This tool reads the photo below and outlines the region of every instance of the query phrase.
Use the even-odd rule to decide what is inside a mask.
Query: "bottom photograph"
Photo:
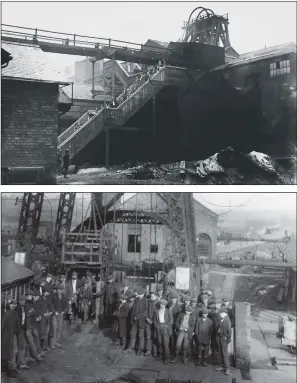
[[[134,383],[184,383],[189,382],[256,383],[284,381],[290,383],[296,382],[296,193],[99,193],[1,193],[1,200],[1,381],[6,382],[63,383],[103,383],[124,381]]]

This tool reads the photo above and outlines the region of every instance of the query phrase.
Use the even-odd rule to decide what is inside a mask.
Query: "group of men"
[[[175,291],[165,288],[161,285],[157,286],[156,291],[146,292],[141,286],[132,292],[127,283],[124,283],[111,325],[118,336],[122,350],[130,352],[136,351],[137,356],[143,354],[147,356],[151,355],[162,358],[165,364],[172,363],[176,363],[181,354],[183,363],[188,364],[194,356],[196,366],[207,366],[208,354],[211,347],[213,364],[218,365],[220,358],[222,366],[216,366],[218,371],[224,370],[226,375],[230,375],[228,352],[228,345],[231,341],[231,328],[232,310],[228,301],[224,299],[218,303],[204,291],[200,295],[198,300],[185,295],[178,295]]]
[[[132,289],[126,281],[120,283],[114,280],[113,275],[109,275],[104,282],[89,272],[82,280],[78,279],[77,272],[73,272],[70,280],[66,282],[66,276],[62,275],[56,278],[49,274],[43,279],[33,283],[30,289],[17,300],[8,299],[6,310],[2,316],[2,360],[6,362],[8,374],[13,377],[22,370],[29,368],[27,362],[31,360],[41,362],[46,356],[45,352],[61,346],[64,318],[71,322],[81,317],[82,324],[93,317],[94,323],[110,327],[114,342],[119,342],[122,351],[134,352],[138,355],[161,357],[165,364],[176,363],[180,355],[186,365],[196,356],[196,366],[207,366],[208,355],[210,346],[214,365],[218,365],[220,357],[222,366],[218,366],[216,370],[224,370],[227,375],[229,374],[228,344],[231,340],[231,330],[232,312],[227,301],[216,302],[204,290],[197,299],[182,295],[167,286],[158,285],[154,291],[147,292],[143,287]]]

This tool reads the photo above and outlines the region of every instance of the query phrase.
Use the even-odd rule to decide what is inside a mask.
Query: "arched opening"
[[[204,233],[200,233],[197,238],[197,254],[200,259],[200,257],[211,258],[211,248],[212,250],[211,244],[211,240],[210,236]]]

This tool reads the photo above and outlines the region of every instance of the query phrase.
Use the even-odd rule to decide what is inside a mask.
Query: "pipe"
[[[273,267],[285,269],[288,268],[296,268],[296,264],[295,263],[283,262],[270,261],[252,260],[225,260],[213,259],[203,260],[202,258],[201,263],[223,265],[247,266],[246,265],[254,266]]]

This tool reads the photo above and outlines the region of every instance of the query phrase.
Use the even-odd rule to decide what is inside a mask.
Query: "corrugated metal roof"
[[[156,40],[150,40],[152,41],[159,45],[160,45],[165,48],[167,48],[169,44],[168,42],[164,42]]]
[[[73,99],[84,100],[93,100],[91,91],[92,89],[92,85],[90,84],[73,84]],[[71,98],[72,96],[72,86],[70,85],[62,88],[62,91],[66,93],[67,96]],[[104,92],[104,90],[101,86],[97,85],[96,84],[95,89],[96,91],[100,91]]]
[[[6,42],[1,45],[6,51],[10,53],[13,58],[10,62],[8,66],[1,71],[3,76],[18,78],[23,78],[29,80],[33,80],[57,82],[66,82],[61,70],[61,72],[54,68],[48,53],[43,52],[39,47],[31,45],[10,42]]]
[[[296,265],[296,240],[293,240],[287,243],[281,243],[277,246],[282,253],[284,254],[285,260],[286,260],[290,263],[295,263]]]
[[[3,257],[1,259],[1,286],[9,284],[14,282],[32,277],[34,274],[32,271],[27,268],[12,261]]]
[[[280,56],[285,54],[296,53],[296,44],[293,42],[283,44],[266,48],[252,52],[245,53],[240,55],[238,59],[223,65],[212,70],[212,71],[216,71],[250,63],[265,59],[267,59]]]

